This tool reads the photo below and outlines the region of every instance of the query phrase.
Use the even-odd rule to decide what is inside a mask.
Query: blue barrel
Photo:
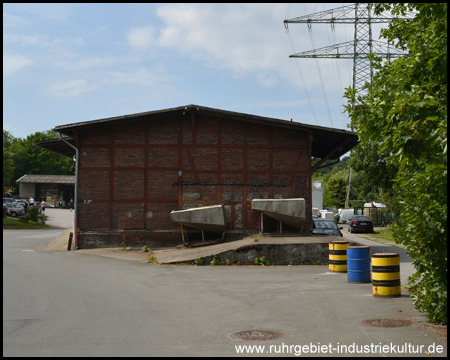
[[[347,265],[348,283],[371,283],[370,265],[371,261],[370,250],[370,246],[348,246],[347,249]]]

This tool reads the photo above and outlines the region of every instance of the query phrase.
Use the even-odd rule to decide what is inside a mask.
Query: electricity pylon
[[[365,86],[366,82],[371,83],[373,76],[373,71],[371,61],[367,58],[369,54],[375,53],[379,56],[389,58],[403,56],[405,53],[387,44],[380,41],[374,41],[372,38],[372,23],[385,23],[397,20],[388,14],[383,13],[378,16],[371,16],[371,3],[358,3],[295,18],[284,21],[285,28],[288,29],[288,23],[306,23],[310,32],[312,23],[330,23],[333,30],[335,24],[354,24],[354,40],[321,48],[295,54],[288,56],[291,58],[322,58],[353,59],[353,89],[357,90],[359,95],[366,95],[368,90]],[[348,208],[351,183],[352,169],[349,167],[349,177],[346,195],[345,207]],[[353,125],[351,122],[351,128],[353,132]]]

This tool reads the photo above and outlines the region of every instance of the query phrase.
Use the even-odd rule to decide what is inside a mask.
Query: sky
[[[353,25],[336,24],[333,32],[329,24],[313,24],[311,33],[306,24],[289,24],[288,31],[284,27],[284,20],[338,7],[345,4],[286,3],[238,4],[145,3],[129,4],[73,4],[13,4],[3,3],[3,128],[17,138],[24,138],[38,131],[51,130],[56,126],[193,104],[213,108],[339,129],[349,130],[347,114],[343,112],[346,101],[343,97],[344,89],[352,84],[352,61],[340,59],[293,59],[288,55],[347,41],[353,40]],[[373,39],[379,39],[375,28]]]

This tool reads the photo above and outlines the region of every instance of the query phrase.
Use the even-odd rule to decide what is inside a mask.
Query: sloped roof
[[[46,140],[36,143],[33,144],[34,146],[39,147],[57,154],[66,156],[67,157],[73,157],[75,154],[75,150],[69,146],[63,141],[59,138],[56,139]],[[75,146],[73,138],[69,137],[64,139]]]
[[[253,123],[275,126],[310,132],[313,136],[312,157],[323,158],[333,153],[330,159],[336,159],[343,155],[355,147],[358,143],[358,137],[356,133],[350,131],[330,128],[277,119],[241,113],[211,108],[195,105],[187,105],[178,107],[120,116],[56,126],[53,130],[62,134],[69,136],[68,141],[73,145],[72,132],[76,130],[82,130],[88,128],[117,123],[144,118],[148,118],[169,114],[189,112],[193,111],[202,114],[209,114],[225,118]],[[74,150],[60,139],[42,141],[34,145],[63,155],[72,157],[74,154]]]
[[[41,183],[62,184],[75,184],[75,176],[71,175],[27,175],[27,174],[16,180],[16,182],[21,183]]]

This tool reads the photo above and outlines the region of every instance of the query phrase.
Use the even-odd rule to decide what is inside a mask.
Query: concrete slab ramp
[[[199,229],[205,232],[214,233],[222,235],[224,232],[226,227],[224,209],[223,205],[213,205],[211,206],[206,206],[198,208],[175,210],[171,212],[171,220],[182,225]]]
[[[256,199],[252,200],[252,210],[262,213],[290,226],[300,229],[306,221],[305,208],[305,200],[302,198],[296,198],[294,199]]]

